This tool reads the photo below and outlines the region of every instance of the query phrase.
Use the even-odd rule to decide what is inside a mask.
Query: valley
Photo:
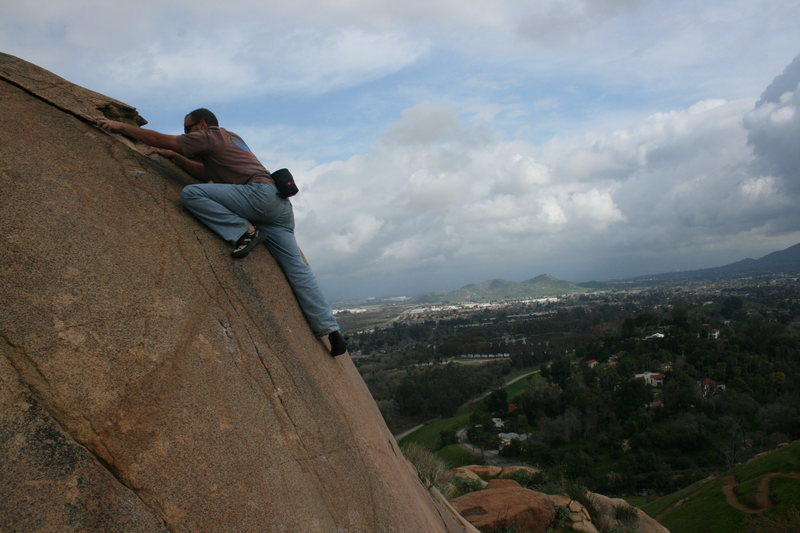
[[[773,275],[764,277],[586,291],[491,302],[430,303],[396,302],[342,317],[350,323],[352,356],[395,435],[433,419],[437,420],[403,437],[401,444],[414,442],[430,449],[452,467],[483,462],[492,457],[541,469],[540,488],[563,493],[575,485],[608,495],[652,501],[738,465],[754,455],[800,438],[800,285],[793,275]],[[538,372],[504,388],[512,376]]]

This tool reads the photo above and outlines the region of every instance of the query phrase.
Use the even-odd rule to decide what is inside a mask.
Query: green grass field
[[[757,487],[762,476],[757,477],[740,483],[734,488],[734,492],[741,503],[745,505],[753,508],[757,507],[755,495],[756,496]]]
[[[742,482],[747,480],[773,472],[800,472],[800,441],[797,441],[787,446],[778,450],[773,453],[755,459],[734,468],[734,473],[738,481]]]
[[[530,381],[538,381],[544,379],[538,374],[534,374],[528,378],[524,378],[510,385],[506,386],[506,391],[509,401],[512,401],[524,391]],[[519,375],[523,375],[530,372],[530,369],[516,374]],[[517,376],[511,375],[509,381]]]
[[[689,497],[687,501],[667,514],[667,515],[659,521],[673,533],[699,533],[720,532],[731,533],[743,531],[744,523],[744,514],[732,508],[728,505],[722,490],[722,482],[718,479],[704,487]]]
[[[695,483],[678,491],[662,497],[648,503],[639,505],[639,507],[646,511],[650,516],[655,517],[667,509],[681,500],[688,497],[699,490],[706,482],[705,480]]]
[[[776,504],[774,508],[764,514],[769,516],[784,515],[792,508],[800,508],[800,480],[796,479],[784,478],[779,477],[772,480],[770,486],[770,498]]]
[[[453,444],[442,448],[436,451],[436,455],[446,463],[449,468],[453,468],[470,464],[475,464],[479,459],[461,446],[457,444]]]
[[[800,480],[782,477],[773,478],[770,483],[770,499],[775,505],[762,513],[750,514],[738,510],[729,505],[722,490],[723,480],[727,474],[733,474],[737,484],[734,488],[734,494],[742,505],[756,507],[756,493],[759,483],[763,477],[774,472],[800,473],[800,440],[790,445],[737,466],[730,471],[719,475],[715,480],[705,484],[701,482],[641,506],[650,516],[659,517],[659,521],[673,533],[705,533],[720,531],[728,533],[745,533],[748,520],[758,519],[761,515],[772,518],[786,517],[789,510],[800,508]]]
[[[454,417],[438,420],[426,425],[410,434],[399,441],[401,446],[410,443],[415,443],[428,449],[434,451],[440,447],[440,433],[444,430],[457,430],[466,426],[468,422],[470,413],[468,408],[463,408],[458,411]]]

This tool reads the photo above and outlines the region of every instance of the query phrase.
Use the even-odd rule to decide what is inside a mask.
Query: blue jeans
[[[306,263],[296,242],[294,234],[294,220],[291,202],[278,196],[275,186],[269,183],[251,183],[244,185],[218,184],[200,184],[188,185],[182,190],[181,197],[184,206],[199,220],[231,244],[235,244],[251,224],[265,234],[265,244],[285,274],[313,332],[319,337],[340,329],[330,307],[322,294],[312,270]]]

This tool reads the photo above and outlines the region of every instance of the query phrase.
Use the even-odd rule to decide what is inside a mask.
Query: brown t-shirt
[[[182,154],[188,157],[199,159],[203,164],[209,176],[214,182],[234,184],[242,184],[247,182],[255,176],[270,176],[270,174],[251,151],[244,141],[239,136],[220,127],[213,126],[206,130],[200,130],[179,136],[178,140]]]

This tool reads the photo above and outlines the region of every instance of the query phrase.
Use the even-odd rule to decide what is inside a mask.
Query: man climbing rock
[[[330,343],[332,357],[346,353],[347,345],[336,320],[297,244],[294,235],[294,220],[291,201],[278,195],[271,175],[239,136],[220,127],[216,116],[209,110],[202,108],[191,112],[184,119],[184,135],[169,135],[101,117],[96,119],[97,125],[108,132],[120,133],[153,147],[155,152],[172,160],[197,179],[208,183],[188,185],[182,190],[181,197],[184,206],[197,218],[224,239],[235,246],[231,254],[234,258],[245,258],[259,243],[264,242],[283,270],[314,333],[320,337],[327,336]]]

